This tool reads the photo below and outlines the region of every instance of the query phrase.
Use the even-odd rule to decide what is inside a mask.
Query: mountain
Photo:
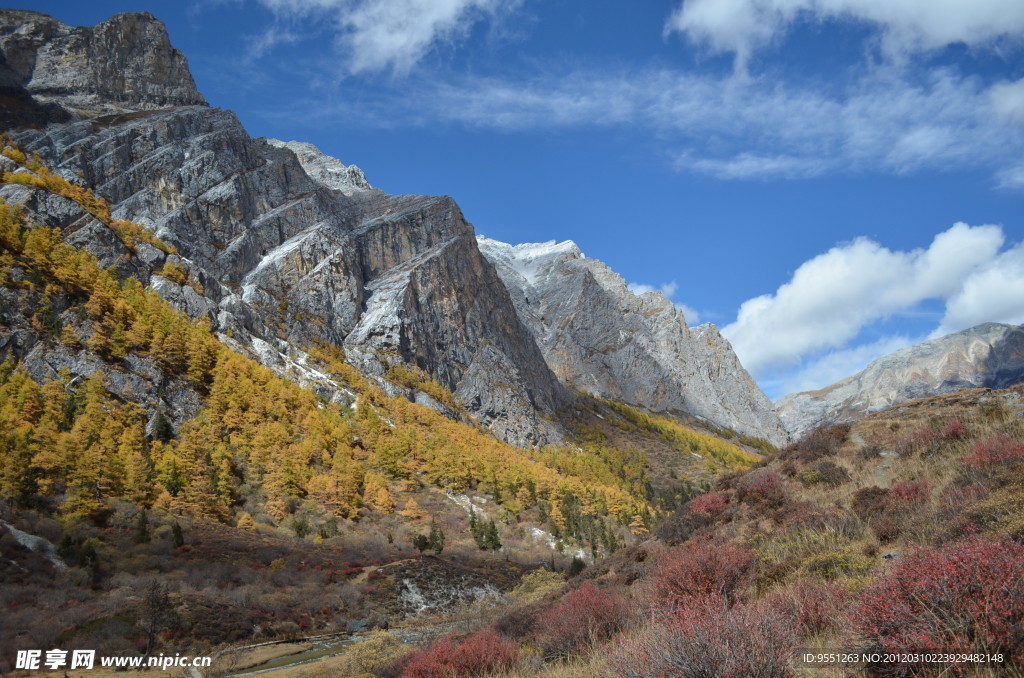
[[[902,349],[872,362],[862,371],[823,389],[789,395],[779,400],[776,409],[787,430],[797,439],[822,424],[854,421],[867,414],[913,399],[948,393],[965,388],[1004,388],[1024,380],[1024,326],[988,323]]]
[[[566,309],[566,319],[551,318],[550,328],[580,335],[561,343],[539,342],[531,308],[513,300],[520,287],[502,278],[480,250],[472,227],[449,197],[392,196],[373,188],[359,169],[322,154],[310,144],[251,138],[233,113],[209,107],[195,87],[184,57],[171,47],[163,26],[149,14],[121,14],[90,28],[72,28],[38,12],[0,10],[0,47],[11,112],[8,122],[12,140],[59,175],[91,189],[112,204],[114,216],[152,229],[176,254],[143,248],[146,266],[134,265],[75,215],[56,212],[25,189],[6,189],[8,201],[24,203],[33,218],[60,228],[104,262],[135,275],[191,316],[208,318],[214,332],[267,365],[283,371],[314,344],[344,346],[348,362],[395,394],[399,389],[385,377],[396,363],[421,371],[452,392],[470,416],[498,436],[519,445],[558,442],[567,436],[558,416],[574,398],[550,368],[565,369],[569,360],[552,357],[561,346],[579,345],[571,359],[612,347],[605,337],[582,337],[580,307]],[[782,430],[729,348],[714,330],[687,331],[681,315],[665,302],[621,298],[628,321],[608,326],[651,334],[634,342],[619,366],[601,371],[589,364],[566,383],[587,390],[604,392],[656,410],[688,412],[722,426],[781,441]],[[182,267],[191,286],[158,274],[165,262]],[[605,320],[611,322],[621,289],[607,296]],[[628,374],[632,374],[623,388],[592,388]],[[558,312],[559,303],[547,303],[545,313]],[[596,282],[587,294],[605,294]],[[648,310],[658,316],[640,322]],[[664,352],[651,350],[667,341]]]
[[[686,413],[744,434],[766,437],[775,445],[784,444],[788,438],[769,401],[739,362],[728,343],[711,323],[690,330],[682,312],[658,291],[638,295],[628,289],[625,280],[600,261],[586,257],[573,241],[510,245],[478,235],[479,250],[494,265],[507,288],[518,313],[535,338],[549,367],[563,382],[595,396],[633,403],[655,412]]]
[[[504,439],[523,445],[560,439],[559,430],[540,416],[555,411],[565,396],[517,317],[503,285],[478,252],[472,228],[450,197],[392,196],[371,188],[357,168],[346,167],[306,146],[250,138],[232,113],[208,107],[196,92],[182,56],[170,48],[162,25],[149,15],[119,15],[90,29],[71,29],[43,15],[6,10],[0,17],[8,44],[15,46],[7,61],[36,64],[16,71],[24,89],[43,105],[60,104],[72,120],[11,135],[26,152],[37,153],[58,175],[81,182],[114,204],[114,214],[149,227],[180,253],[180,263],[203,291],[195,294],[164,278],[143,279],[193,317],[208,316],[215,332],[227,334],[267,364],[284,362],[282,356],[317,343],[345,346],[350,361],[371,376],[384,377],[389,360],[417,366],[455,392],[474,417]],[[89,247],[101,260],[114,261],[120,255],[94,242]],[[71,64],[59,79],[49,69],[66,60]],[[45,209],[35,209],[32,215],[52,223]],[[123,78],[103,78],[101,74],[124,69]]]

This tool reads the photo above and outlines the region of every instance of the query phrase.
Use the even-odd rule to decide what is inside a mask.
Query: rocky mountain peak
[[[294,153],[298,159],[301,166],[310,177],[329,189],[339,190],[348,195],[356,191],[363,191],[372,189],[362,170],[356,165],[345,165],[339,160],[325,154],[312,144],[304,142],[292,141],[285,142],[275,139],[267,139],[268,143],[275,147],[288,149]]]
[[[1004,388],[1024,379],[1024,326],[995,323],[984,324],[904,348],[871,362],[864,370],[822,389],[788,395],[777,402],[776,409],[788,431],[797,438],[824,424],[853,421],[867,414],[913,399],[943,394],[965,388]]]
[[[45,14],[23,10],[0,10],[0,48],[5,60],[0,66],[0,81],[9,89],[21,88],[42,104],[54,103],[77,115],[107,114],[188,105],[206,105],[205,100],[197,90],[184,55],[172,47],[164,24],[147,12],[118,14],[92,27],[70,27]]]
[[[493,264],[508,289],[519,316],[534,335],[550,368],[564,383],[597,396],[619,400],[657,412],[689,414],[718,426],[771,440],[777,445],[788,439],[767,398],[754,383],[726,341],[712,324],[690,330],[681,311],[661,293],[634,294],[622,277],[600,261],[586,257],[572,241],[512,245],[477,236],[480,252]]]
[[[477,240],[479,248],[491,260],[502,264],[507,272],[517,274],[526,285],[534,286],[553,271],[560,262],[576,259],[581,259],[585,256],[574,241],[568,240],[560,243],[554,240],[538,243],[528,243],[512,245],[478,235]]]

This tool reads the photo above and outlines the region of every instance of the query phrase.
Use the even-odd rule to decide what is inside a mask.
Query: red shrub
[[[915,652],[1004,653],[1007,664],[1024,664],[1024,546],[1009,541],[998,543],[976,540],[952,544],[940,549],[926,549],[897,560],[894,569],[880,578],[861,595],[850,615],[854,629],[867,641],[871,650],[886,653]],[[893,675],[905,675],[921,668],[907,664],[891,667]]]
[[[903,481],[891,487],[889,497],[890,504],[895,501],[911,504],[919,504],[925,502],[931,496],[932,486],[927,480],[913,480],[911,481]]]
[[[788,663],[796,640],[792,625],[781,615],[771,609],[745,605],[730,606],[722,597],[710,597],[678,610],[666,620],[653,623],[638,637],[624,643],[612,653],[608,664],[613,675],[623,678],[661,678],[667,676],[733,678],[788,678],[794,674]]]
[[[740,587],[745,583],[755,558],[752,552],[730,543],[690,542],[684,545],[670,550],[661,556],[653,577],[656,598],[665,605],[675,607],[686,605],[694,598],[712,596],[721,596],[728,600],[732,599]]]
[[[774,591],[765,598],[764,605],[789,619],[805,634],[815,634],[836,628],[841,621],[837,612],[846,608],[850,594],[847,587],[839,583],[828,583],[812,580],[802,580],[788,588]]]
[[[901,456],[906,456],[915,453],[924,454],[924,453],[936,451],[942,442],[942,437],[940,433],[936,431],[928,425],[924,425],[912,431],[898,440],[895,445],[895,451]]]
[[[461,639],[447,637],[413,653],[409,658],[403,661],[404,667],[400,678],[450,678],[454,676],[478,676],[512,669],[518,662],[519,648],[515,643],[504,641],[494,630],[487,628]]]
[[[714,491],[699,495],[691,500],[688,505],[691,513],[706,516],[716,516],[724,510],[727,504],[726,498],[724,494],[718,491]]]
[[[780,506],[785,500],[785,478],[775,470],[766,468],[760,468],[752,471],[744,478],[740,488],[740,498],[751,503],[761,503],[771,506]]]
[[[964,460],[968,464],[981,468],[1011,465],[1024,460],[1024,443],[1008,438],[1000,436],[993,436],[976,442]]]
[[[585,651],[594,644],[608,639],[628,623],[630,615],[627,603],[618,593],[597,587],[592,581],[587,581],[578,589],[569,594],[556,604],[537,617],[536,625],[538,641],[546,659],[565,658]]]
[[[966,429],[956,416],[954,414],[947,422],[945,427],[942,432],[942,436],[945,438],[955,440],[961,440],[967,437],[968,434]]]

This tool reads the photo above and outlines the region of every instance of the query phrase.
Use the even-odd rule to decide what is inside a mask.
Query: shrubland
[[[203,322],[190,320],[134,279],[105,268],[55,230],[31,224],[17,208],[0,203],[0,276],[5,316],[70,354],[94,356],[101,367],[83,379],[61,371],[38,381],[10,355],[0,368],[0,506],[4,520],[55,545],[58,560],[19,544],[10,530],[0,532],[4,648],[101,647],[108,653],[144,653],[163,648],[206,650],[227,644],[387,626],[414,612],[422,628],[456,630],[415,647],[383,634],[330,665],[379,676],[792,676],[796,647],[908,653],[908,661],[858,667],[869,675],[1013,675],[1024,664],[1024,427],[1022,389],[969,391],[907,403],[848,425],[823,428],[778,452],[759,440],[699,428],[610,401],[594,401],[573,445],[526,450],[505,445],[474,426],[440,385],[411,367],[392,366],[387,376],[401,387],[426,393],[461,421],[388,394],[349,365],[337,346],[304,346],[307,364],[332,378],[342,397],[322,398],[224,346]],[[22,168],[4,179],[73,199],[130,247],[161,245],[152,233],[112,220],[104,203],[7,146],[4,155]],[[142,365],[195,396],[195,414],[172,424],[159,406],[112,391],[110,379]],[[923,651],[1000,654],[1002,664],[935,666],[911,658]],[[418,595],[434,588],[464,611],[455,619],[423,616]],[[191,285],[187,262],[171,255],[156,274]],[[570,570],[571,578],[536,568],[542,562]]]

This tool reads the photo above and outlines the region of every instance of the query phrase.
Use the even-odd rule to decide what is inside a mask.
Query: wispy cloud
[[[796,24],[829,21],[850,21],[875,27],[882,50],[889,59],[900,59],[912,54],[933,50],[950,44],[961,43],[974,47],[989,46],[1000,40],[1019,42],[1024,34],[1024,4],[1016,0],[931,0],[685,0],[666,22],[666,33],[678,32],[715,52],[733,52],[736,56],[737,70],[743,71],[751,55],[756,51],[778,41]]]
[[[464,77],[407,82],[398,90],[378,89],[353,103],[298,102],[287,115],[318,116],[324,124],[335,120],[370,126],[432,126],[450,124],[512,132],[570,128],[629,128],[659,139],[660,149],[677,169],[724,179],[803,178],[838,172],[881,171],[900,174],[923,170],[986,168],[998,175],[995,182],[1012,189],[1018,176],[1012,172],[1024,150],[1024,103],[1018,102],[1018,83],[991,83],[942,68],[923,76],[900,66],[870,69],[845,86],[787,85],[768,78],[737,78],[663,69],[614,73],[591,71],[539,75],[529,78]]]
[[[516,8],[522,0],[256,0],[275,14],[278,23],[267,30],[253,45],[254,50],[265,50],[296,35],[290,27],[296,22],[314,19],[325,22],[335,35],[335,44],[349,73],[355,74],[389,70],[398,74],[406,74],[431,51],[442,45],[461,42],[477,22],[493,19]]]

